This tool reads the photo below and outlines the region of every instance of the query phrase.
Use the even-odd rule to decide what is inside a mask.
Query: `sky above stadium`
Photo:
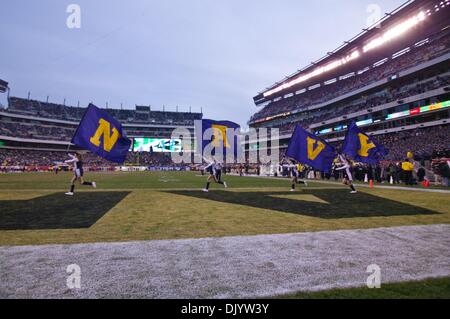
[[[358,33],[380,14],[391,11],[402,4],[405,0],[332,0],[310,1],[288,0],[284,1],[246,0],[209,1],[203,0],[176,0],[154,1],[145,0],[119,1],[105,0],[83,1],[42,0],[38,1],[16,0],[2,3],[0,14],[0,78],[9,82],[12,96],[27,97],[29,90],[33,99],[62,103],[85,106],[91,101],[101,107],[119,108],[122,102],[124,108],[132,108],[136,105],[151,105],[154,110],[176,110],[177,105],[180,111],[200,111],[201,107],[206,118],[233,120],[245,126],[250,116],[258,110],[252,99],[259,91],[321,57]],[[67,20],[72,13],[66,13],[69,4],[78,4],[80,9],[80,28],[68,28]]]

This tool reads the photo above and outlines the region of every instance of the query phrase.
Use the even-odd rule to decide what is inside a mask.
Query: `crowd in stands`
[[[181,125],[185,126],[194,124],[194,120],[199,120],[203,117],[201,113],[182,112],[153,111],[148,107],[142,110],[118,109],[105,109],[106,112],[117,119],[122,123],[154,124],[167,125]],[[79,122],[87,108],[67,106],[59,104],[45,102],[20,98],[12,96],[9,100],[9,105],[7,111],[12,113],[39,117],[78,122]]]
[[[54,162],[61,162],[68,159],[68,155],[63,152],[40,151],[22,150],[18,150],[0,149],[0,166],[52,166]]]
[[[385,158],[385,160],[392,161],[399,161],[403,160],[407,152],[413,152],[415,160],[429,160],[435,158],[450,157],[450,125],[444,125],[425,128],[421,128],[393,133],[373,136],[374,141],[384,146],[389,150],[389,154]],[[25,150],[20,150],[0,149],[0,164],[7,165],[50,165],[56,161],[61,161],[67,158],[66,152],[56,152]],[[141,165],[173,165],[170,153],[140,152],[129,152],[127,157],[126,164]],[[109,162],[90,153],[84,160],[89,165],[99,166],[106,165],[112,165]],[[342,141],[337,143],[332,144],[339,151]]]
[[[400,100],[407,97],[419,94],[438,88],[445,87],[450,85],[450,74],[446,74],[442,76],[438,76],[422,81],[416,80],[414,84],[406,85],[396,85],[368,95],[359,97],[350,102],[338,103],[332,107],[326,107],[315,110],[302,112],[301,115],[294,118],[289,118],[272,123],[271,126],[279,127],[281,134],[285,134],[292,133],[297,123],[306,129],[312,124],[320,123],[324,121],[350,114],[360,111],[372,109],[377,106],[391,102]],[[437,102],[441,102],[443,97],[433,97],[433,101]]]
[[[11,137],[48,140],[57,141],[70,141],[74,134],[76,129],[76,125],[56,124],[51,124],[46,122],[38,123],[30,123],[17,120],[0,120],[0,135]],[[156,128],[152,129],[143,128],[142,129],[125,127],[124,130],[127,136],[149,136],[153,138],[170,138],[173,129]]]
[[[125,133],[129,136],[149,136],[155,138],[169,138],[173,129],[157,127],[158,125],[189,126],[194,126],[194,120],[198,120],[202,119],[202,113],[173,112],[151,111],[149,107],[140,107],[140,110],[119,110],[107,109],[106,111],[123,123],[135,124],[137,125],[144,124],[155,125],[155,127],[124,127]],[[0,135],[11,137],[48,140],[61,141],[69,141],[73,136],[77,126],[76,124],[60,123],[23,119],[5,116],[0,118]],[[68,120],[78,123],[86,109],[79,108],[12,97],[9,102],[9,106],[6,111],[10,113],[34,116],[45,118],[64,120]]]
[[[436,126],[416,129],[372,136],[374,142],[384,146],[390,152],[383,158],[388,161],[399,161],[403,160],[407,153],[411,151],[414,155],[414,159],[419,161],[424,160],[430,160],[434,158],[446,157],[450,159],[450,125],[442,125],[440,126]],[[343,141],[331,143],[338,150],[341,148]]]
[[[446,125],[444,126],[438,126],[405,131],[388,134],[378,135],[373,137],[375,141],[385,146],[389,150],[389,154],[386,157],[387,160],[402,160],[406,153],[409,151],[413,152],[416,160],[430,159],[440,157],[450,157],[450,125]]]
[[[294,96],[270,103],[251,118],[251,122],[263,118],[295,110],[300,110],[329,101],[343,95],[395,74],[401,71],[412,67],[418,64],[449,52],[450,37],[447,33],[444,37],[436,39],[430,43],[414,49],[410,52],[371,69],[361,74],[344,79],[328,85],[323,85],[320,87]],[[333,113],[320,114],[316,110],[313,117],[308,119],[309,124],[324,120],[331,115],[334,117],[358,110],[362,107],[379,105],[384,103],[420,93],[449,83],[449,78],[448,76],[443,79],[439,78],[429,83],[419,84],[411,88],[407,86],[391,90],[387,90],[379,96],[373,95],[370,100],[360,101],[353,105],[346,104],[346,107],[339,110],[333,107]]]
[[[11,166],[16,166],[25,167],[29,166],[33,167],[47,167],[52,168],[57,164],[59,165],[69,158],[66,152],[56,151],[23,150],[19,149],[0,149],[0,167]],[[124,165],[147,166],[155,166],[159,167],[172,166],[181,166],[172,162],[171,157],[169,153],[130,152],[129,151]],[[82,152],[83,156],[83,161],[86,166],[92,169],[103,167],[111,167],[119,165],[106,160],[91,153]]]
[[[332,108],[325,108],[302,113],[302,119],[298,121],[294,121],[290,123],[281,126],[281,132],[283,133],[292,132],[296,124],[299,124],[306,128],[315,123],[319,123],[330,119],[339,117],[347,114],[351,114],[363,110],[367,110],[380,105],[399,100],[403,98],[419,94],[438,88],[450,85],[450,75],[443,75],[445,76],[440,76],[410,85],[400,85],[384,89],[381,91],[366,96],[360,97],[351,102],[341,103]],[[439,98],[433,98],[437,101],[440,101]]]
[[[72,137],[75,131],[75,127],[66,127],[58,125],[42,124],[30,123],[15,121],[8,121],[0,120],[0,134],[5,136],[14,137],[36,139],[52,140],[61,141],[69,141]]]

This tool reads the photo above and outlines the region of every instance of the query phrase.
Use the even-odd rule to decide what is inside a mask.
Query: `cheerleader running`
[[[357,192],[353,184],[353,180],[352,175],[350,170],[351,166],[351,165],[350,161],[346,159],[344,155],[340,154],[338,156],[338,160],[337,165],[341,167],[336,168],[337,172],[339,170],[344,170],[343,184],[347,185],[350,187],[351,191],[352,194],[357,193]]]
[[[208,173],[207,183],[206,184],[206,188],[202,190],[205,192],[209,192],[209,189],[211,181],[215,181],[216,183],[224,185],[225,188],[227,188],[227,183],[221,180],[222,170],[222,164],[217,162],[214,158],[213,161],[208,164],[205,168],[204,170]]]
[[[74,195],[75,183],[78,179],[80,183],[80,184],[86,186],[91,186],[96,189],[96,183],[94,182],[85,182],[83,176],[84,172],[83,171],[83,166],[82,157],[80,154],[76,153],[75,155],[69,154],[70,160],[67,160],[63,163],[70,164],[68,163],[73,163],[74,167],[73,166],[74,174],[74,175],[71,181],[71,187],[69,192],[65,193],[65,195],[72,196]]]
[[[306,181],[299,180],[300,175],[299,166],[294,163],[290,160],[285,158],[283,158],[281,162],[286,164],[282,164],[282,167],[287,167],[291,176],[291,192],[294,192],[296,189],[296,184],[303,184],[306,186],[308,186]]]

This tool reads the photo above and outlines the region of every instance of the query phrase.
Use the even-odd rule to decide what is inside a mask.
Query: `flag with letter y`
[[[341,152],[348,155],[359,162],[376,165],[384,156],[388,154],[388,150],[381,145],[374,142],[371,137],[366,134],[357,127],[356,123],[353,122],[350,126],[347,133]]]
[[[323,172],[330,173],[331,171],[333,161],[336,155],[334,148],[322,139],[304,130],[301,126],[297,125],[290,141],[286,154],[286,156],[294,159],[301,163],[306,164],[314,168]]]
[[[71,143],[88,150],[112,162],[123,163],[131,145],[131,140],[126,137],[119,122],[105,111],[100,109],[91,103],[87,109],[73,137]]]

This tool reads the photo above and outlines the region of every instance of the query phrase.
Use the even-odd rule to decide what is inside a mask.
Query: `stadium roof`
[[[292,92],[359,70],[385,57],[390,53],[394,53],[449,26],[450,16],[450,0],[410,0],[386,15],[383,18],[339,47],[318,60],[271,86],[254,97],[254,101],[257,105]],[[382,43],[380,38],[393,30],[397,31],[398,36]]]

